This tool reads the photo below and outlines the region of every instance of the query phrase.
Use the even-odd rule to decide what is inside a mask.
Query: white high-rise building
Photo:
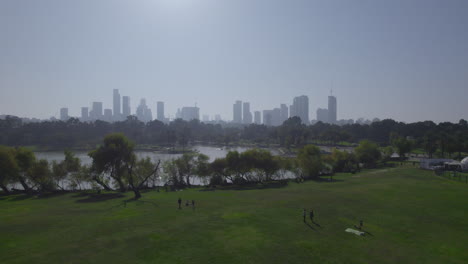
[[[121,100],[120,96],[119,91],[118,89],[114,89],[113,92],[113,119],[117,121],[121,119]]]
[[[252,122],[252,113],[250,111],[250,103],[248,102],[244,102],[243,105],[243,110],[242,108],[243,114],[243,123],[246,124],[251,124]]]
[[[309,100],[307,96],[306,95],[302,95],[294,98],[293,103],[290,107],[290,117],[297,116],[301,118],[301,122],[304,124],[309,124],[310,120],[309,119]]]
[[[131,115],[130,101],[130,97],[128,96],[123,96],[122,99],[122,111],[123,119],[125,119],[129,116]]]
[[[65,121],[67,121],[69,118],[68,112],[68,108],[61,108],[60,111],[60,120]]]
[[[316,112],[316,117],[317,121],[320,121],[324,123],[328,123],[328,109],[322,108],[318,108]]]
[[[162,121],[160,122],[164,122],[165,121],[164,106],[164,102],[160,101],[158,101],[157,104],[157,120]]]
[[[242,101],[238,101],[240,100],[236,101],[234,105],[233,106],[233,122],[236,123],[241,124],[242,122]]]

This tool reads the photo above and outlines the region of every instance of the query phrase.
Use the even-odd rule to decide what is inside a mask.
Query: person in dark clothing
[[[363,220],[360,220],[359,229],[361,230],[363,226]]]
[[[314,213],[312,209],[311,210],[309,214],[310,219],[313,223],[314,222],[313,217],[314,217]]]
[[[181,201],[182,201],[180,197],[178,200],[178,205],[180,210],[181,208]]]
[[[192,207],[194,210],[195,206],[195,202],[196,201],[192,200]]]
[[[304,207],[303,212],[303,222],[306,222],[306,210]]]

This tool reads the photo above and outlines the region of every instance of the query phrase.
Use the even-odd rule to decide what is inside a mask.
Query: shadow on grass
[[[313,226],[306,222],[303,223],[306,225],[311,229],[316,232],[318,231],[313,227]]]
[[[366,234],[366,235],[373,236],[373,234],[363,229],[358,227],[359,226],[354,225],[355,228],[360,231]]]
[[[61,196],[66,194],[70,192],[64,191],[57,191],[55,192],[45,193],[41,193],[37,195],[37,198],[41,199],[45,199],[50,198]]]
[[[316,222],[312,220],[312,223],[320,228],[322,228],[321,225]]]
[[[126,196],[120,193],[106,193],[104,194],[89,194],[87,198],[82,199],[75,201],[78,203],[89,203],[106,201],[108,200],[122,198]]]

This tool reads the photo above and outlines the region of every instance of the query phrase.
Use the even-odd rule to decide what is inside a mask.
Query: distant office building
[[[281,118],[281,109],[279,108],[274,108],[272,111],[272,126],[278,126],[282,125],[283,122]]]
[[[203,115],[202,119],[204,123],[205,122],[209,122],[210,120],[209,115]]]
[[[257,124],[261,124],[261,112],[259,111],[255,111],[254,114],[254,123]]]
[[[218,114],[215,115],[215,120],[216,122],[220,122],[221,120],[221,116]]]
[[[267,126],[278,126],[282,125],[281,116],[281,109],[279,108],[275,108],[272,110],[263,110],[263,124]]]
[[[250,103],[248,102],[244,102],[243,105],[243,123],[246,124],[251,124],[252,122],[252,113],[250,111]]]
[[[164,102],[160,101],[158,101],[157,104],[157,120],[162,121],[160,122],[164,122],[165,121],[164,106]]]
[[[309,124],[309,100],[307,96],[303,95],[302,96],[296,97],[294,98],[293,103],[290,108],[290,117],[296,116],[300,117],[303,124]]]
[[[288,108],[286,104],[281,104],[280,108],[281,110],[281,115],[280,113],[281,119],[281,123],[282,123],[288,119],[289,115]]]
[[[118,89],[114,89],[113,92],[113,114],[114,120],[118,121],[119,120],[121,119],[121,98]]]
[[[140,104],[137,108],[136,113],[137,119],[145,123],[148,122],[152,121],[152,113],[151,111],[146,104],[146,99],[142,98],[140,102]]]
[[[128,96],[123,96],[122,99],[122,111],[123,119],[125,119],[129,116],[131,115],[130,97]]]
[[[324,123],[328,123],[328,115],[329,117],[328,109],[322,108],[318,108],[316,112],[316,116],[317,122],[320,121]]]
[[[273,110],[263,110],[263,124],[267,126],[272,126],[273,112]]]
[[[88,121],[89,119],[89,108],[87,107],[81,107],[81,121]]]
[[[112,109],[104,109],[104,113],[103,120],[107,122],[111,122],[113,118],[113,116]]]
[[[180,114],[181,114],[181,118],[186,121],[190,121],[195,119],[199,120],[200,119],[199,114],[199,108],[197,107],[182,107]]]
[[[335,96],[328,96],[328,122],[334,124],[336,123],[337,119],[337,100]]]
[[[69,118],[68,112],[68,108],[61,108],[60,111],[60,120],[65,121],[67,121]]]
[[[236,123],[242,123],[242,101],[236,101],[234,105],[233,106],[233,122]]]
[[[92,109],[90,112],[90,118],[93,120],[102,120],[103,114],[103,103],[101,102],[93,102],[92,105]]]

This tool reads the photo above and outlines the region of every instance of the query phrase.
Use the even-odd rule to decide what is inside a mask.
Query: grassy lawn
[[[200,191],[195,189],[169,193],[152,191],[144,193],[141,201],[123,203],[133,195],[128,192],[123,198],[113,194],[103,194],[99,197],[73,193],[45,198],[31,198],[20,195],[0,197],[0,254],[2,263],[468,263],[468,184],[437,176],[431,172],[408,167],[410,166],[366,171],[354,175],[348,174],[335,176],[336,182],[308,182],[300,184],[290,183],[287,187],[253,190]],[[361,218],[364,222],[364,230],[371,233],[363,237],[344,232],[345,228],[356,226]],[[302,221],[302,211],[303,207],[314,210],[318,225]],[[183,206],[182,210],[177,209],[177,198],[196,200],[196,209]]]

